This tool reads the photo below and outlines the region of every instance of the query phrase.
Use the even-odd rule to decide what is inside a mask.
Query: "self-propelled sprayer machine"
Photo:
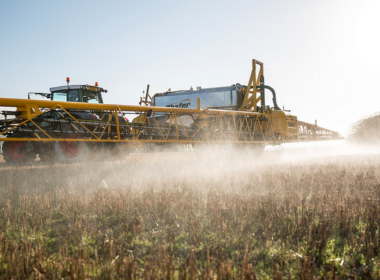
[[[2,112],[3,117],[0,121],[0,136],[3,136],[3,157],[6,162],[26,162],[35,161],[37,153],[42,161],[74,162],[83,160],[104,159],[111,156],[125,159],[126,154],[132,151],[144,151],[166,147],[192,146],[195,152],[205,147],[212,146],[217,151],[222,151],[227,147],[243,148],[244,152],[254,155],[263,151],[266,144],[278,145],[288,142],[326,140],[339,139],[339,133],[312,124],[299,121],[296,116],[284,111],[277,105],[276,94],[273,88],[264,83],[263,63],[253,59],[253,69],[247,85],[235,84],[231,86],[212,88],[201,88],[179,91],[170,91],[149,96],[149,85],[145,95],[141,100],[139,105],[104,104],[102,94],[108,91],[96,85],[70,85],[67,78],[67,85],[50,88],[50,93],[30,93],[28,99],[0,98],[0,107],[10,107]],[[265,90],[271,93],[273,106],[269,106],[266,101]],[[32,94],[44,97],[49,100],[30,99]],[[126,116],[139,115],[130,122]]]

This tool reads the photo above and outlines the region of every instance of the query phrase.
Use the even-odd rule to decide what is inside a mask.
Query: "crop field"
[[[17,167],[0,164],[0,278],[5,279],[140,279],[374,279],[379,279],[380,155],[345,155],[287,160],[281,153],[267,151],[261,159],[217,161],[211,159],[199,163],[191,153],[172,154],[172,161],[167,154],[149,155],[131,155],[129,161],[64,165],[40,165]]]

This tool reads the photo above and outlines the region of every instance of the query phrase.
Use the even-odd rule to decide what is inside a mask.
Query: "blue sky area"
[[[380,47],[378,35],[380,3],[374,0],[360,1],[342,0],[294,1],[124,1],[13,1],[1,0],[0,5],[0,97],[26,98],[29,91],[48,92],[50,87],[64,85],[67,76],[71,77],[71,84],[92,84],[96,81],[109,91],[104,97],[106,103],[136,104],[147,84],[151,84],[151,93],[201,86],[206,87],[227,86],[236,83],[247,84],[253,57],[264,63],[265,82],[277,91],[279,105],[291,110],[302,120],[312,122],[317,118],[320,125],[346,134],[351,123],[364,116],[380,111],[379,53]]]

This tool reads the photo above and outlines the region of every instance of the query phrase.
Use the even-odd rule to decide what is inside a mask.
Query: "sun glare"
[[[366,3],[361,11],[358,15],[356,26],[356,30],[355,43],[359,57],[362,62],[366,64],[376,64],[373,62],[380,62],[380,55],[379,51],[380,47],[380,39],[378,35],[378,29],[380,25],[380,17],[377,15],[380,10],[380,2],[376,0],[372,0],[370,1],[363,1]]]

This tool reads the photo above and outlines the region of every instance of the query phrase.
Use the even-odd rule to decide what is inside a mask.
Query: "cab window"
[[[79,94],[78,90],[70,90],[68,93],[67,97],[67,101],[72,102],[77,102],[81,101],[79,99]]]
[[[70,90],[68,91],[64,91],[54,92],[52,98],[52,100],[57,101],[64,101],[75,102],[79,102],[79,91],[77,90]]]
[[[88,90],[83,90],[82,95],[83,93],[83,102],[92,103],[100,103],[99,93],[95,92],[87,91]]]
[[[52,100],[57,101],[67,101],[67,92],[54,92],[52,98]]]

